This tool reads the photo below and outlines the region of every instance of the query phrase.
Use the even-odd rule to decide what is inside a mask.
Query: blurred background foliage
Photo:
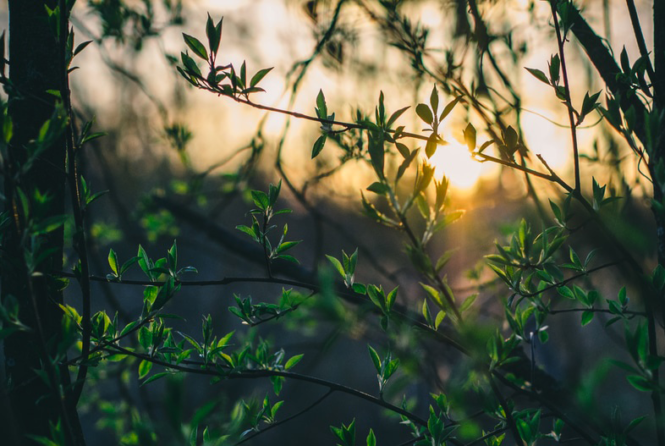
[[[452,84],[466,89],[480,101],[491,120],[500,119],[513,125],[525,147],[525,163],[540,153],[561,177],[572,180],[573,170],[565,106],[523,67],[543,69],[557,50],[548,2],[529,0],[478,0],[475,12],[463,0],[404,0],[395,14],[390,1],[264,0],[248,1],[92,0],[77,2],[70,19],[78,40],[94,41],[77,59],[71,82],[75,112],[84,121],[95,119],[94,129],[108,134],[90,144],[82,158],[81,172],[93,190],[108,190],[108,196],[95,204],[88,220],[93,274],[107,274],[106,256],[112,247],[122,260],[133,256],[139,243],[152,253],[164,252],[177,238],[182,264],[195,265],[201,280],[246,275],[248,271],[260,271],[262,259],[245,250],[235,226],[249,223],[250,189],[267,190],[268,184],[283,181],[281,201],[296,212],[287,217],[289,232],[304,243],[293,249],[303,268],[279,270],[285,277],[333,279],[326,256],[359,250],[358,281],[380,283],[388,290],[400,285],[399,302],[414,309],[424,298],[418,275],[403,252],[403,240],[361,215],[360,192],[372,184],[372,169],[352,137],[343,134],[313,161],[309,160],[319,125],[261,111],[191,88],[176,71],[184,33],[203,38],[206,15],[224,19],[219,61],[240,66],[245,59],[250,72],[275,67],[261,83],[266,92],[252,96],[259,103],[312,114],[318,90],[322,89],[337,119],[350,121],[359,113],[371,114],[381,90],[389,110],[428,101],[434,80],[428,70],[449,82],[441,86],[442,104],[454,99]],[[418,338],[411,330],[385,335],[376,321],[365,318],[366,308],[344,305],[330,296],[303,305],[277,325],[267,324],[247,330],[228,311],[236,295],[270,302],[282,293],[279,285],[232,284],[212,291],[188,287],[170,304],[169,311],[185,318],[172,324],[192,333],[204,314],[211,314],[215,333],[222,335],[238,328],[238,339],[274,339],[289,352],[305,353],[300,372],[328,378],[371,393],[377,387],[365,345],[388,345],[402,365],[385,398],[394,401],[411,394],[410,406],[427,407],[431,389],[445,391],[453,401],[468,397],[471,367],[458,361],[459,354]],[[456,249],[447,269],[450,286],[461,297],[480,291],[473,311],[480,313],[478,332],[492,332],[502,318],[500,301],[508,293],[482,261],[522,220],[552,222],[547,199],[561,200],[561,190],[512,170],[470,161],[462,133],[469,121],[477,127],[479,142],[492,136],[479,113],[467,103],[456,108],[439,131],[450,144],[440,147],[432,161],[439,174],[451,177],[451,209],[466,209],[463,223],[448,227],[429,247],[433,253]],[[152,385],[138,387],[136,369],[110,365],[91,369],[95,382],[84,397],[83,423],[90,444],[182,444],[192,426],[202,423],[238,433],[248,426],[231,423],[230,414],[252,411],[272,386],[268,381],[224,382],[209,387],[207,378],[173,376]],[[623,346],[622,334],[601,322],[581,329],[578,314],[558,316],[548,344],[537,346],[538,364],[565,386],[570,383],[580,408],[608,418],[619,405],[628,420],[643,414],[648,394],[639,399],[606,359]],[[652,193],[627,145],[593,112],[579,131],[584,190],[591,191],[591,176],[625,199],[612,206],[610,223],[637,257],[653,267],[655,257],[652,219],[645,198]],[[357,419],[360,433],[373,426],[380,444],[397,444],[409,434],[373,406],[334,394],[324,405],[303,415],[295,428],[283,427],[256,438],[251,444],[289,444],[332,443],[328,428]],[[631,61],[640,57],[622,3],[614,0],[578,1],[589,23],[616,51],[624,47]],[[110,284],[97,284],[93,309],[108,309],[128,321],[142,310],[142,292]],[[604,89],[604,84],[572,37],[567,49],[574,99]],[[323,392],[304,383],[285,383],[291,407],[305,406]],[[581,225],[569,241],[584,257],[597,242],[597,234]],[[627,280],[614,272],[598,275],[594,283],[601,293],[613,293]],[[422,125],[412,106],[402,119],[408,130],[420,132]],[[489,427],[470,421],[457,433],[471,439]],[[649,17],[651,1],[636,2],[641,16]],[[417,37],[421,47],[408,47],[406,32]],[[600,335],[611,340],[602,349],[594,348]],[[651,37],[650,20],[642,20],[645,36]],[[598,254],[612,260],[612,251]]]

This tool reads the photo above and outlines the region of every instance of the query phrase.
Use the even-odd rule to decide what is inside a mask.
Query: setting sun
[[[435,177],[440,180],[444,175],[448,178],[452,186],[462,190],[471,189],[485,172],[484,166],[480,163],[472,159],[467,147],[453,140],[447,145],[443,146],[439,146],[436,152],[428,161],[435,167]]]

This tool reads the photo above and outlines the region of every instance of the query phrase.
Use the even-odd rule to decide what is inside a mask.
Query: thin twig
[[[646,60],[646,70],[650,80],[655,90],[659,87],[656,82],[656,75],[653,68],[646,45],[636,8],[634,0],[626,0],[626,4],[629,12],[631,22],[641,56]]]
[[[511,431],[512,431],[515,443],[519,446],[525,446],[523,439],[522,439],[513,416],[512,411],[507,402],[501,393],[492,375],[488,372],[488,379],[493,392],[499,400],[499,403],[503,409],[505,416],[506,421]]]
[[[493,377],[497,378],[504,385],[518,393],[523,394],[534,399],[554,413],[557,417],[564,421],[565,424],[571,428],[587,441],[588,444],[595,446],[599,442],[590,435],[572,419],[547,399],[538,393],[530,391],[513,383],[496,370],[492,372]]]
[[[71,94],[69,83],[69,67],[67,63],[67,43],[69,39],[69,27],[70,11],[66,0],[58,0],[59,15],[59,47],[60,93],[68,120],[65,130],[64,143],[68,164],[68,178],[70,189],[76,229],[74,236],[74,244],[81,260],[81,271],[83,276],[80,280],[83,304],[82,324],[83,328],[82,339],[82,352],[87,355],[90,344],[91,325],[90,316],[90,284],[88,278],[89,274],[85,244],[84,229],[80,205],[80,198],[74,141],[74,119],[72,111]],[[83,365],[78,372],[76,381],[73,385],[71,399],[67,398],[68,392],[63,389],[60,382],[52,381],[53,390],[59,392],[64,391],[63,395],[57,397],[65,407],[63,415],[66,428],[72,436],[72,442],[76,445],[85,445],[85,440],[79,424],[79,429],[75,430],[70,414],[77,414],[76,409],[87,374],[87,366]],[[51,359],[47,357],[48,364],[47,369],[54,368]],[[69,383],[69,374],[65,378],[65,383]],[[59,251],[62,256],[62,244]]]
[[[128,355],[174,370],[195,374],[218,377],[229,380],[238,379],[254,379],[274,377],[281,377],[310,383],[325,387],[331,390],[350,395],[369,402],[389,410],[395,413],[406,417],[418,425],[427,426],[427,421],[414,414],[374,396],[347,386],[323,379],[282,370],[273,370],[269,369],[257,370],[245,370],[241,371],[229,370],[230,374],[210,369],[210,365],[202,362],[195,363],[198,367],[187,367],[167,362],[148,355],[140,354],[117,345],[109,345],[108,348],[114,349]]]
[[[481,437],[465,445],[466,446],[471,446],[484,442],[484,440],[488,439],[501,433],[506,431],[508,429],[506,428],[499,428],[494,430],[487,433]]]
[[[229,277],[224,279],[209,281],[176,281],[174,285],[187,286],[222,286],[234,283],[269,283],[285,285],[308,289],[314,292],[321,292],[321,287],[315,284],[287,279],[258,277]],[[409,315],[408,309],[396,303],[391,311],[391,315],[399,319],[408,321],[437,339],[465,354],[469,354],[467,349],[458,341],[452,338],[448,335],[439,331],[434,330],[426,324]],[[354,304],[363,305],[365,304],[374,306],[369,299],[350,290],[347,290],[341,287],[337,287],[336,293],[346,301]],[[163,286],[166,282],[155,282],[139,280],[124,280],[120,281],[109,281],[109,284],[144,286]],[[107,281],[105,277],[91,276],[91,281]],[[57,274],[65,277],[72,277],[71,273],[63,272]],[[374,311],[379,311],[375,307]]]
[[[333,389],[329,389],[326,393],[303,409],[295,414],[277,422],[271,424],[265,428],[260,430],[254,434],[247,437],[234,444],[237,446],[253,439],[260,435],[265,433],[298,417],[306,413],[324,401],[328,397],[332,395],[336,391]]]
[[[87,356],[90,348],[91,326],[91,300],[90,277],[88,254],[82,208],[77,161],[77,153],[79,148],[75,147],[74,136],[74,117],[72,111],[71,94],[67,72],[68,67],[63,66],[63,78],[61,90],[61,95],[69,121],[66,128],[66,144],[68,167],[68,179],[73,213],[75,222],[74,247],[79,257],[80,274],[77,278],[79,282],[82,296],[82,356]],[[79,368],[72,392],[72,403],[75,407],[80,398],[86,378],[88,368],[85,361]],[[66,8],[65,1],[60,0],[60,8]]]
[[[592,273],[609,267],[618,265],[622,263],[622,261],[617,261],[613,262],[610,262],[587,270],[582,273],[574,275],[562,281],[548,286],[536,292],[524,294],[520,294],[520,296],[527,298],[536,296],[541,294],[552,289],[558,288],[570,282],[582,277],[585,277]]]
[[[553,315],[565,313],[586,312],[600,313],[615,314],[611,310],[607,309],[602,309],[596,308],[590,307],[592,308],[576,308],[556,310],[547,310],[547,313]],[[647,312],[629,311],[623,311],[622,314],[640,316],[647,316]]]
[[[564,48],[565,38],[562,37],[556,7],[558,0],[550,0],[550,4],[553,18],[559,51],[560,60],[565,92],[565,101],[567,108],[571,129],[571,135],[573,148],[574,164],[575,185],[574,189],[578,192],[581,190],[580,175],[579,154],[576,129],[576,124],[574,114],[574,109],[571,98]]]

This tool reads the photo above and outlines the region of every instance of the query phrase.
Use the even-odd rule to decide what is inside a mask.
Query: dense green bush
[[[305,9],[318,34],[311,58],[295,63],[286,80],[290,107],[266,106],[260,99],[272,68],[250,70],[246,62],[234,66],[221,49],[222,18],[197,18],[199,32],[183,35],[182,54],[168,57],[182,83],[245,107],[287,116],[266,182],[257,173],[265,173],[265,118],[249,144],[239,149],[249,157],[220,178],[211,174],[223,163],[199,169],[187,148],[193,136],[186,125],[169,119],[167,108],[144,87],[147,81],[106,59],[106,65],[139,86],[160,111],[164,133],[183,166],[180,178],[160,184],[136,204],[136,214],[116,216],[128,226],[140,221],[146,232],[137,238],[124,231],[134,257],[116,242],[123,232],[92,221],[105,207],[127,211],[115,189],[105,196],[84,179],[84,162],[104,139],[84,110],[72,105],[69,77],[77,57],[91,42],[101,48],[110,39],[139,53],[147,41],[161,34],[151,2],[88,1],[101,29],[93,41],[79,42],[69,20],[74,1],[10,2],[9,57],[0,54],[1,79],[8,97],[2,104],[2,295],[0,339],[4,342],[3,444],[81,445],[92,442],[91,418],[119,444],[237,444],[262,441],[279,428],[289,445],[302,442],[313,433],[302,420],[322,419],[331,427],[307,443],[433,445],[531,445],[560,443],[602,445],[665,444],[661,378],[665,280],[665,117],[665,43],[663,2],[654,2],[654,50],[648,51],[633,0],[625,2],[640,53],[633,61],[624,48],[617,63],[610,47],[590,28],[578,6],[569,0],[527,2],[526,10],[534,20],[546,12],[552,55],[536,66],[523,67],[511,28],[485,20],[502,2],[444,1],[454,14],[451,47],[437,52],[429,41],[430,29],[408,17],[408,8],[420,2],[382,1],[304,2]],[[390,89],[380,93],[373,111],[339,109],[322,88],[311,103],[314,113],[292,108],[309,69],[320,59],[343,67],[345,46],[359,37],[343,19],[347,9],[378,29],[416,85],[416,103],[389,108]],[[505,203],[516,190],[531,201],[497,239],[466,265],[469,287],[456,289],[454,257],[473,250],[454,242],[455,225],[464,224],[473,238],[502,224],[493,214],[466,216],[447,178],[437,178],[433,158],[456,138],[445,123],[455,114],[466,122],[459,134],[474,161],[501,166],[501,188],[481,192]],[[553,96],[567,112],[572,167],[557,171],[524,137],[521,91],[510,63],[542,83],[535,94]],[[172,238],[185,223],[243,260],[226,258],[220,263],[242,273],[195,281],[198,266],[183,266],[183,243],[170,242],[162,258],[145,241]],[[323,208],[337,204],[311,198],[307,191],[353,163],[370,169],[356,203],[372,226],[366,231],[354,220],[341,224]],[[316,174],[302,181],[285,168],[287,131],[292,120],[306,121],[320,133],[309,143]],[[234,321],[205,311],[199,328],[182,321],[198,309],[186,303],[192,289],[212,300],[223,288]],[[572,48],[578,48],[606,85],[587,92],[577,80],[582,67],[568,64]],[[184,378],[218,389],[226,396],[205,398],[184,391]],[[168,27],[183,24],[180,2],[164,1]],[[599,142],[583,148],[577,133],[590,123],[599,128]],[[355,356],[358,349],[329,350],[340,336],[363,344],[363,361]],[[332,227],[343,242],[329,252],[320,235],[323,225]],[[333,395],[343,397],[341,422],[321,409]],[[376,377],[374,390],[346,384],[350,375]],[[557,361],[589,365],[577,375],[564,373]],[[222,210],[235,221],[235,233],[217,223]],[[320,368],[302,350],[332,357]],[[96,169],[122,171],[122,165],[99,160]],[[306,383],[316,396],[303,397],[293,383]],[[360,420],[360,401],[372,407],[374,415]],[[99,247],[115,240],[104,261],[99,265]],[[243,211],[229,206],[231,197],[242,197]],[[313,341],[315,347],[299,349],[293,339]],[[165,403],[158,409],[148,407],[155,395]],[[341,193],[343,185],[333,184],[327,193]],[[565,332],[581,337],[567,345]],[[142,303],[124,306],[126,295]],[[297,219],[311,218],[313,230]],[[250,387],[229,386],[237,382],[252,382]]]

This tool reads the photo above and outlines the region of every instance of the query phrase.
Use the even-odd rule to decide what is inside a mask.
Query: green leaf
[[[551,200],[549,200],[550,206],[555,217],[557,221],[561,224],[565,224],[565,220],[562,217],[562,213],[558,205],[556,204]]]
[[[479,293],[475,293],[466,298],[462,304],[459,309],[460,312],[463,312],[470,308],[477,298]]]
[[[366,189],[379,195],[384,195],[388,194],[391,190],[389,186],[384,183],[378,182],[374,182]]]
[[[324,147],[328,136],[322,135],[316,141],[313,147],[312,152],[311,158],[313,159],[320,154]]]
[[[143,379],[144,378],[148,375],[152,368],[153,363],[147,360],[142,360],[139,365],[138,371],[139,379]]]
[[[121,332],[119,336],[121,337],[132,330],[138,325],[142,322],[140,321],[136,320],[138,321],[133,321],[128,324]]]
[[[244,88],[247,86],[246,79],[246,61],[243,61],[240,71],[240,80],[242,88]]]
[[[408,155],[402,163],[398,169],[396,176],[396,181],[398,181],[403,175],[406,171],[406,169],[410,166],[411,162],[415,159],[419,151],[420,150],[416,149]]]
[[[153,266],[146,252],[143,247],[139,244],[138,252],[137,256],[139,265],[143,272],[152,280],[153,278],[150,270]]]
[[[140,386],[143,386],[149,383],[153,382],[166,376],[172,374],[169,372],[163,372],[153,375],[141,383]]]
[[[571,246],[569,249],[569,256],[572,263],[574,265],[579,268],[583,267],[582,266],[580,258]]]
[[[376,446],[376,438],[374,433],[372,429],[370,429],[368,436],[366,440],[366,445],[369,446]]]
[[[458,96],[452,101],[446,105],[439,118],[439,121],[443,121],[450,113],[454,108],[461,100],[463,96]]]
[[[265,192],[256,190],[252,190],[251,195],[255,204],[258,208],[262,210],[266,210],[270,205],[270,201],[268,196]]]
[[[283,387],[283,386],[285,379],[286,378],[278,376],[274,376],[270,378],[270,379],[273,385],[273,390],[275,394],[275,395],[279,395]]]
[[[427,157],[430,158],[433,156],[436,151],[438,147],[438,140],[439,140],[438,136],[434,133],[432,133],[428,138],[426,144],[425,152]]]
[[[316,97],[317,113],[318,117],[322,119],[327,119],[328,117],[327,107],[324,95],[321,89]]]
[[[434,329],[437,330],[442,321],[445,319],[446,313],[445,311],[439,311],[435,319],[434,325]]]
[[[584,326],[588,324],[593,320],[594,316],[594,311],[589,310],[582,312],[581,321],[581,325]]]
[[[437,223],[433,229],[434,232],[437,232],[441,230],[460,219],[464,215],[466,211],[462,210],[457,210],[459,211],[454,211],[447,214]]]
[[[74,56],[78,54],[85,49],[88,45],[92,43],[92,40],[88,41],[86,41],[78,45],[74,52]]]
[[[441,310],[446,311],[446,306],[442,299],[441,294],[437,290],[430,286],[422,283],[420,283],[420,284],[434,302]]]
[[[429,326],[434,326],[430,312],[427,302],[427,298],[423,300],[422,309],[422,313],[425,320]]]
[[[400,287],[395,287],[386,297],[385,305],[387,310],[390,311],[395,302],[397,294],[398,288]]]
[[[349,274],[354,274],[356,268],[358,256],[358,248],[356,248],[356,250],[350,255],[349,260],[348,266],[346,269]],[[343,250],[343,254],[345,254],[344,252]]]
[[[550,86],[550,82],[545,74],[545,73],[538,69],[526,68],[525,68],[527,71],[539,80],[544,83]]]
[[[276,253],[281,253],[290,249],[302,242],[300,241],[290,241],[282,243],[276,248]]]
[[[305,354],[301,354],[292,357],[287,361],[284,367],[285,371],[290,369],[300,362],[304,355]]]
[[[139,329],[138,338],[139,342],[145,350],[149,350],[152,346],[153,339],[152,332],[146,327],[144,326]]]
[[[271,70],[275,67],[271,67],[271,68],[262,69],[255,74],[250,81],[250,88],[255,87]]]
[[[171,247],[168,251],[168,262],[169,268],[173,270],[174,272],[177,268],[177,244],[175,240],[174,241]]]
[[[652,383],[647,379],[642,376],[638,375],[631,375],[626,378],[632,386],[639,391],[650,392],[652,391],[654,387]]]
[[[638,426],[641,422],[645,420],[646,416],[642,416],[632,420],[625,429],[624,432],[628,433]]]
[[[408,148],[405,144],[397,142],[395,144],[397,149],[402,156],[402,157],[406,159],[410,157],[410,152]]]
[[[374,349],[369,345],[368,344],[368,349],[371,359],[378,374],[381,375],[381,361],[379,356],[375,349]]]
[[[368,145],[368,152],[369,152],[372,165],[377,175],[380,179],[384,178],[385,157],[384,136],[382,132],[376,132],[379,134],[370,134]]]
[[[465,129],[463,133],[465,141],[469,150],[469,151],[473,151],[475,149],[476,145],[476,130],[474,126],[470,123],[469,123]]]
[[[385,308],[384,294],[382,289],[379,288],[374,285],[370,284],[367,288],[367,292],[370,299],[377,307],[383,311]]]
[[[203,348],[195,339],[188,335],[184,333],[180,332],[178,332],[181,336],[193,346],[195,347],[198,353],[202,353],[203,352]],[[231,307],[234,308],[236,307]]]
[[[432,112],[428,106],[424,104],[418,104],[416,108],[416,112],[421,119],[426,123],[432,126],[433,118]]]
[[[395,121],[407,110],[411,107],[407,106],[396,111],[392,114],[386,124],[386,128],[390,128]]]
[[[185,42],[190,49],[198,56],[204,60],[208,61],[208,55],[206,50],[202,43],[197,39],[187,34],[183,33],[183,37]]]
[[[436,114],[439,104],[439,98],[437,89],[435,84],[433,87],[430,97],[430,104],[433,111]]]
[[[477,153],[481,153],[487,148],[496,142],[495,140],[489,140],[485,142],[478,148],[478,149]]]
[[[223,18],[219,21],[217,25],[215,26],[209,13],[206,24],[206,34],[208,39],[209,45],[210,50],[212,54],[216,54],[219,48],[221,40],[221,32],[222,22]]]
[[[558,83],[560,75],[560,59],[558,53],[551,56],[549,64],[549,70],[551,85],[554,85]]]
[[[330,262],[331,262],[334,267],[342,277],[343,278],[347,277],[346,276],[344,269],[340,261],[336,258],[332,256],[328,255],[326,255],[326,256]]]
[[[437,261],[435,268],[436,272],[439,273],[446,265],[452,257],[453,253],[454,255],[454,250],[449,250],[445,252],[441,255],[441,256]]]
[[[504,142],[511,152],[515,150],[517,146],[518,140],[518,135],[516,131],[511,127],[513,126],[508,126],[505,131],[503,136],[504,138]]]
[[[629,74],[631,72],[631,68],[625,46],[624,46],[620,54],[620,61],[622,69],[624,73]]]
[[[240,225],[236,226],[236,229],[241,231],[251,236],[252,238],[256,239],[259,237],[255,233],[253,229],[247,226],[243,225]]]
[[[270,206],[274,206],[279,196],[281,189],[281,183],[282,185],[281,179],[276,187],[272,184],[269,185],[269,202]]]
[[[44,219],[40,221],[36,224],[31,227],[31,232],[35,235],[41,235],[49,233],[54,231],[60,227],[68,220],[68,216],[63,214],[64,215],[53,215]]]
[[[110,249],[108,257],[108,261],[109,265],[117,277],[118,274],[118,264],[116,252],[112,249]]]
[[[560,295],[569,299],[575,299],[575,296],[573,292],[569,287],[565,286],[562,286],[558,288],[558,292]]]

